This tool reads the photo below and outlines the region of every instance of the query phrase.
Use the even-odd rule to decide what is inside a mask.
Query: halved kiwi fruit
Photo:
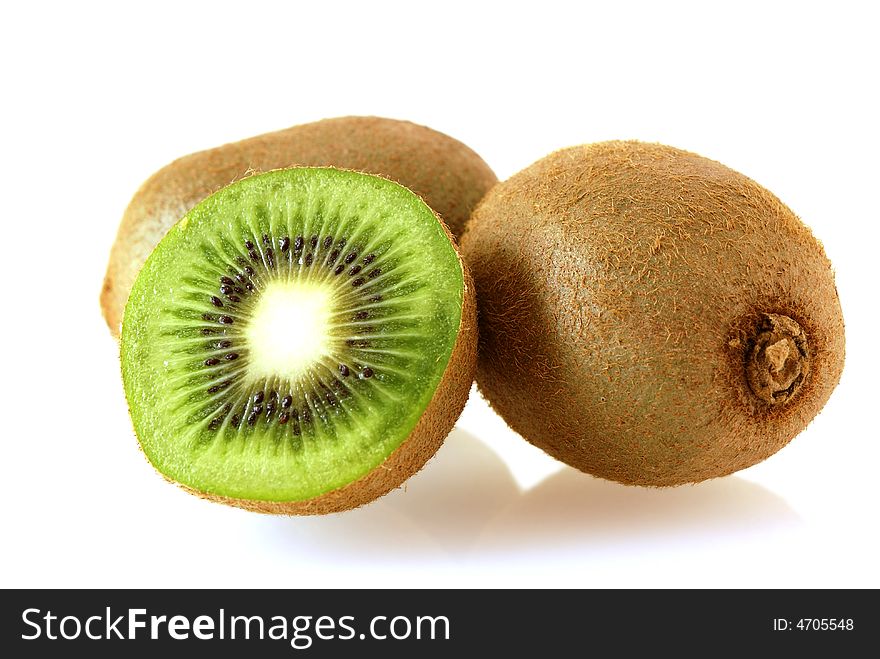
[[[137,272],[160,239],[193,206],[213,192],[251,173],[295,166],[330,166],[375,174],[398,182],[422,197],[440,216],[455,236],[459,235],[476,204],[497,179],[486,163],[466,145],[440,132],[410,122],[377,117],[355,117],[327,119],[257,136],[179,158],[152,175],[134,195],[122,218],[111,252],[101,294],[102,311],[112,334],[117,336],[124,306]]]
[[[125,310],[121,339],[122,374],[135,431],[148,460],[167,478],[209,499],[263,512],[295,514],[330,512],[355,507],[391,490],[424,465],[442,443],[464,406],[475,368],[476,324],[473,287],[450,234],[436,215],[414,192],[379,177],[329,168],[296,168],[252,176],[221,190],[194,207],[158,244],[136,279]]]
[[[477,378],[480,390],[514,430],[562,461],[594,475],[630,484],[673,485],[721,476],[754,464],[785,446],[819,412],[839,380],[844,362],[844,326],[832,268],[821,245],[788,207],[756,182],[712,160],[668,146],[635,142],[612,142],[568,148],[550,155],[495,187],[479,205],[462,240],[462,250],[474,273],[480,311],[480,355]]]

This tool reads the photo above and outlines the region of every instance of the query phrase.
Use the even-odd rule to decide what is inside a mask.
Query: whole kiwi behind
[[[839,380],[844,362],[844,324],[831,266],[820,244],[788,207],[754,181],[714,161],[672,147],[634,142],[609,142],[557,151],[495,187],[478,206],[461,245],[475,278],[480,312],[480,348],[477,380],[482,393],[514,430],[553,456],[585,472],[629,484],[663,486],[694,482],[735,472],[763,460],[788,443],[819,412]]]
[[[123,216],[111,252],[101,294],[101,305],[105,319],[113,335],[118,336],[122,313],[134,279],[149,254],[174,223],[200,201],[221,188],[251,173],[298,165],[339,167],[379,175],[402,184],[423,198],[457,237],[475,206],[497,179],[486,163],[466,145],[444,134],[410,122],[374,117],[342,117],[301,125],[188,155],[173,162],[152,175],[135,194]]]

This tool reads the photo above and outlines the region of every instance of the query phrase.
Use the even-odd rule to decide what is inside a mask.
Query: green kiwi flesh
[[[473,290],[448,230],[421,199],[401,185],[373,176],[329,168],[296,168],[252,176],[222,189],[193,208],[158,244],[137,277],[125,309],[121,338],[122,375],[135,431],[146,457],[162,475],[199,495],[271,513],[327,512],[356,506],[395,487],[430,458],[461,412],[473,376],[475,339],[472,305]],[[309,505],[336,492],[328,505]],[[388,467],[389,456],[407,454],[405,458]]]
[[[477,380],[481,393],[516,432],[557,458],[588,473],[629,484],[661,486],[695,482],[740,470],[771,456],[805,428],[825,404],[839,380],[844,362],[844,326],[832,268],[821,245],[790,209],[757,183],[717,162],[672,147],[634,142],[610,142],[570,148],[551,154],[494,188],[479,205],[462,240],[462,251],[474,274],[480,312],[480,341]]]

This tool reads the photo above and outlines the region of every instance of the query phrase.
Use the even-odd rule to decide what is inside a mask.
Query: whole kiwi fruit
[[[341,117],[292,127],[182,157],[157,171],[137,191],[123,215],[111,252],[100,298],[104,316],[112,334],[118,335],[122,312],[136,274],[152,250],[172,225],[197,203],[222,187],[249,174],[297,165],[330,166],[376,174],[400,183],[422,197],[457,237],[476,204],[497,180],[491,169],[475,152],[460,142],[442,133],[410,122],[376,117]]]
[[[667,146],[625,140],[568,148],[545,157],[493,189],[479,205],[462,240],[462,251],[474,274],[480,312],[480,345],[477,381],[482,394],[515,431],[556,458],[590,474],[628,484],[669,486],[722,476],[757,463],[781,449],[817,415],[839,380],[844,362],[844,325],[831,264],[809,229],[779,199],[752,180],[710,159]]]
[[[164,477],[207,499],[261,512],[291,514],[329,513],[362,505],[398,486],[432,457],[451,430],[468,397],[476,363],[476,315],[474,287],[447,228],[421,198],[399,184],[372,175],[329,168],[294,168],[253,175],[226,187],[199,203],[163,237],[137,276],[125,310],[120,344],[123,382],[136,435],[147,458]]]

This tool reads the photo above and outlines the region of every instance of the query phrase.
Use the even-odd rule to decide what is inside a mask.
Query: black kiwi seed
[[[334,275],[338,275],[342,273],[346,267],[342,264],[338,264],[334,269]]]
[[[369,367],[365,367],[361,372],[361,376],[365,379],[371,378],[374,374],[374,371]]]
[[[354,315],[354,319],[357,320],[362,320],[368,318],[369,314],[367,311],[359,311]]]
[[[286,253],[288,250],[290,246],[290,238],[286,236],[281,239],[280,245],[280,249],[282,253]]]
[[[368,265],[374,261],[376,257],[375,254],[371,253],[364,257],[363,261],[362,261],[364,265]]]
[[[255,246],[253,242],[249,240],[246,240],[244,244],[247,250],[253,250]]]
[[[362,269],[361,265],[356,265],[351,268],[350,268],[348,272],[349,276],[352,276],[358,274]]]
[[[212,304],[216,307],[220,307],[222,308],[224,306],[222,302],[219,298],[215,296],[211,296],[210,300]]]
[[[207,313],[203,313],[201,316],[202,320],[209,322],[214,322],[216,317],[211,314]]]
[[[216,343],[216,348],[221,349],[227,348],[231,346],[231,341],[227,340],[223,340]]]
[[[304,240],[302,236],[298,236],[295,238],[294,245],[294,251],[296,252],[300,252],[303,248],[304,244]]]
[[[244,268],[245,273],[250,276],[254,276],[255,272],[251,266],[247,265]]]
[[[338,258],[340,253],[338,249],[334,249],[330,254],[328,258],[328,263],[329,265],[333,265],[336,261]]]
[[[266,246],[270,246],[272,243],[270,238],[268,234],[263,234],[262,237],[263,242]]]
[[[313,255],[311,252],[306,255],[305,260],[305,265],[307,266],[311,266],[313,261]]]
[[[239,297],[235,295],[231,295],[227,298],[232,302],[237,303],[241,301],[240,297]]]
[[[226,315],[222,315],[217,318],[218,322],[222,324],[228,325],[232,325],[234,323],[234,319],[231,317]]]
[[[324,238],[323,245],[324,249],[328,249],[332,245],[333,241],[332,237],[328,235]]]
[[[339,369],[340,373],[343,377],[347,377],[349,374],[349,369],[347,365],[343,364],[339,364]]]
[[[368,278],[372,279],[380,275],[381,273],[381,269],[377,267],[369,272],[368,274]]]
[[[318,237],[317,235],[313,235],[310,240],[310,245],[313,250],[317,245],[318,241]]]
[[[357,257],[357,252],[351,252],[345,257],[344,261],[347,265],[354,261]]]
[[[353,287],[358,287],[365,283],[366,280],[362,277],[360,277],[351,282]]]
[[[238,359],[239,356],[238,353],[229,353],[225,355],[225,359],[228,361],[232,361]]]
[[[286,409],[290,407],[292,403],[292,397],[293,396],[287,395],[281,400],[281,405],[283,409]]]
[[[280,425],[284,425],[285,424],[289,421],[290,417],[288,413],[287,412],[283,412],[279,417],[278,421]]]
[[[258,413],[255,408],[250,414],[247,419],[247,424],[251,426],[255,425],[259,413]]]
[[[213,366],[219,364],[219,359],[213,358],[209,358],[204,361],[205,366]]]
[[[226,276],[221,276],[220,279],[221,284],[223,284],[232,287],[235,285],[235,282],[230,278]]]
[[[234,287],[230,285],[223,284],[220,288],[220,292],[225,295],[229,295],[233,293],[234,289]]]
[[[253,401],[255,405],[259,404],[263,401],[264,397],[264,393],[262,391],[258,391],[253,397]]]
[[[274,268],[274,250],[269,246],[266,250],[266,261],[269,268]]]

